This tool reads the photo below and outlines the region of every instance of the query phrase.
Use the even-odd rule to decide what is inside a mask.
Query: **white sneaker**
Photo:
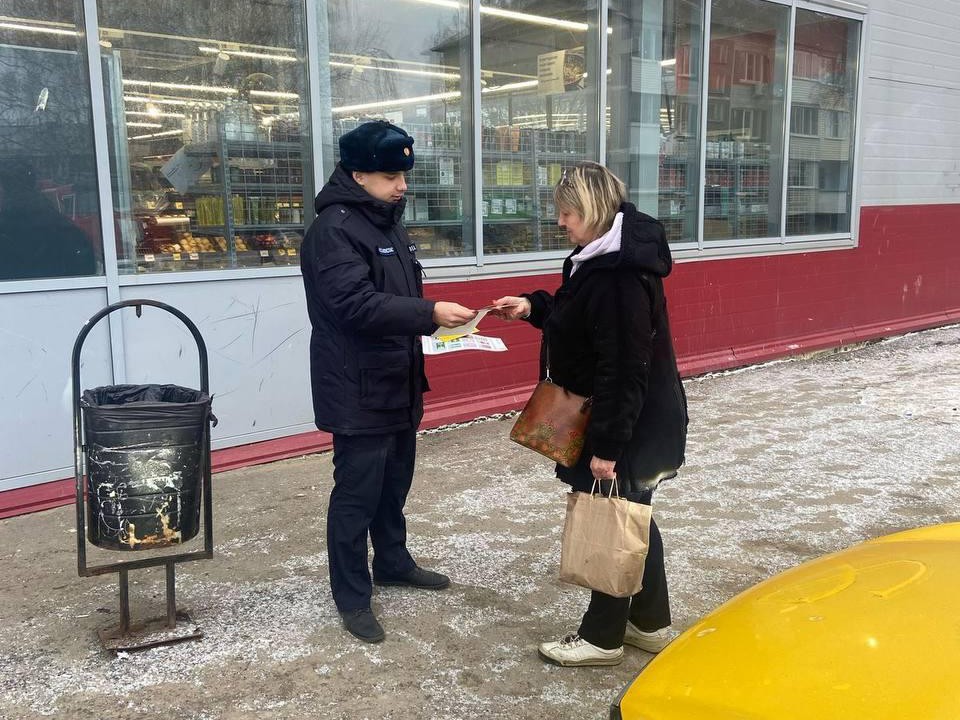
[[[650,632],[645,632],[640,630],[630,622],[628,621],[626,628],[624,639],[624,643],[653,654],[659,653],[662,650],[670,643],[673,638],[669,626]]]
[[[582,639],[576,634],[569,634],[560,640],[542,643],[539,647],[539,655],[544,660],[558,665],[570,667],[579,666],[603,666],[618,665],[623,659],[623,646],[610,650],[600,648]]]

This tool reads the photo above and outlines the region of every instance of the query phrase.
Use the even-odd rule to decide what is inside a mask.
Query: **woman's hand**
[[[616,477],[615,468],[615,461],[603,459],[593,456],[590,463],[590,468],[594,478],[602,480],[612,479]]]
[[[523,297],[511,296],[505,296],[498,299],[493,302],[494,307],[490,312],[490,314],[503,320],[510,321],[521,319],[529,315],[532,309],[531,303],[529,299]]]

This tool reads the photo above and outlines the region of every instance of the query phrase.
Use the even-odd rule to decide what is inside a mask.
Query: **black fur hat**
[[[413,138],[402,129],[383,120],[364,123],[339,138],[340,158],[341,166],[347,171],[376,172],[398,172],[411,170],[414,164]]]

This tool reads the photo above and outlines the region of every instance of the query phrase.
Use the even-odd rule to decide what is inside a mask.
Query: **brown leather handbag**
[[[512,440],[553,460],[562,466],[571,467],[577,463],[584,446],[586,430],[590,415],[592,398],[586,398],[571,392],[556,384],[550,379],[548,366],[546,379],[538,383],[526,405],[518,417],[510,433]]]

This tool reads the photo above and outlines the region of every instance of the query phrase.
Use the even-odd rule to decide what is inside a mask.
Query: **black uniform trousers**
[[[406,525],[403,509],[413,479],[416,449],[416,431],[411,429],[394,433],[371,435],[354,435],[334,434],[334,487],[331,493],[327,516],[327,540],[331,588],[336,607],[342,612],[370,607],[372,585],[368,562],[367,533],[374,549],[373,572],[375,577],[387,579],[403,577],[417,566],[406,548]]]
[[[650,534],[650,544],[644,569],[641,591],[629,598],[618,598],[596,591],[592,591],[590,603],[582,619],[578,634],[589,643],[604,649],[614,649],[622,646],[628,620],[641,631],[649,632],[669,626],[671,621],[662,539],[656,523],[651,519]],[[650,505],[653,493],[653,489],[638,493],[624,493],[625,497],[633,501]]]

